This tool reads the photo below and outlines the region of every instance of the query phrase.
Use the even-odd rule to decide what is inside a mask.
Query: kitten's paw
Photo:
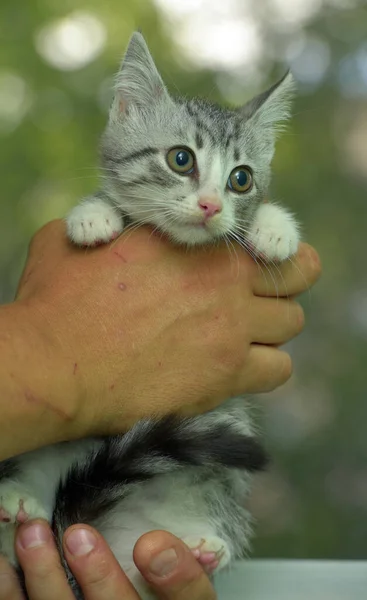
[[[0,485],[0,526],[3,527],[10,524],[21,524],[31,519],[40,518],[48,520],[49,516],[40,504],[38,500],[28,493],[23,487],[16,483],[11,482]]]
[[[193,536],[189,536],[182,539],[190,549],[192,553],[197,560],[203,567],[208,574],[213,574],[227,566],[230,562],[231,556],[230,550],[227,543],[222,539],[216,536],[197,537]]]
[[[292,215],[280,207],[270,204],[262,204],[258,210],[254,222],[248,235],[248,239],[256,254],[268,261],[283,261],[296,253],[298,248],[300,238],[297,224]]]
[[[95,246],[109,242],[117,237],[123,231],[123,218],[113,206],[97,198],[88,200],[75,207],[69,214],[66,220],[68,237],[76,244],[82,246]]]

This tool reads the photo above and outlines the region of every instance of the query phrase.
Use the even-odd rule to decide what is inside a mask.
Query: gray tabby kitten
[[[104,175],[101,190],[73,209],[67,218],[68,236],[77,245],[91,246],[111,240],[120,234],[127,223],[151,223],[178,243],[189,245],[211,243],[224,238],[237,239],[257,255],[271,261],[283,261],[296,252],[299,240],[298,228],[292,216],[278,205],[262,203],[268,191],[277,126],[289,116],[289,100],[293,87],[292,77],[288,73],[282,80],[241,108],[234,110],[222,109],[203,100],[173,98],[168,94],[141,34],[134,33],[116,79],[115,96],[102,142],[101,159]],[[246,554],[251,534],[250,517],[245,508],[245,500],[250,489],[251,474],[265,467],[266,456],[253,431],[248,411],[242,399],[234,399],[204,415],[191,418],[170,417],[158,420],[142,420],[124,435],[59,444],[0,463],[0,550],[16,563],[13,547],[16,524],[40,516],[51,522],[59,544],[65,529],[74,522],[90,523],[102,532],[120,563],[144,599],[152,597],[134,565],[132,555],[134,544],[143,533],[153,529],[165,529],[182,538],[210,574],[214,573]],[[70,584],[77,598],[83,597],[66,564]]]

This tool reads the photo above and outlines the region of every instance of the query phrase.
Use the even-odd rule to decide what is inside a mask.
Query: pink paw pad
[[[203,567],[208,574],[213,573],[215,569],[219,566],[220,561],[224,554],[224,547],[217,551],[205,551],[203,548],[207,540],[202,539],[199,545],[193,548],[190,548],[191,552],[196,559]]]
[[[4,523],[8,523],[11,522],[11,517],[9,513],[4,509],[1,506],[0,511],[0,522]]]
[[[24,506],[24,502],[21,498],[18,503],[19,508],[17,513],[16,513],[15,517],[13,516],[6,510],[2,507],[0,507],[0,522],[5,524],[10,523],[21,524],[26,522],[29,518],[29,514],[25,511]]]
[[[28,513],[24,510],[24,502],[21,498],[19,501],[19,510],[16,516],[16,522],[20,524],[25,523],[27,520],[28,522],[29,517]]]

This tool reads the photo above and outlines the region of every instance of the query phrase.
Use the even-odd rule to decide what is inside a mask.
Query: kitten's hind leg
[[[10,480],[1,483],[0,490],[0,526],[6,526],[9,524],[21,524],[31,519],[40,518],[48,520],[51,518],[51,514],[47,514],[40,501],[34,497],[25,489],[24,485]]]
[[[195,536],[187,536],[180,539],[188,546],[194,556],[209,576],[213,575],[227,566],[231,560],[231,553],[228,545],[226,541],[217,536],[209,534],[201,537]],[[130,562],[130,565],[123,564],[124,570],[139,594],[139,598],[143,600],[155,600],[157,597],[149,587],[134,564]]]
[[[17,562],[14,546],[17,525],[27,522],[28,520],[40,518],[50,521],[52,514],[52,510],[48,513],[45,509],[40,500],[34,497],[23,484],[15,481],[8,480],[0,483],[0,553],[6,556],[9,562],[16,566]]]
[[[202,566],[208,574],[214,574],[228,565],[231,559],[231,555],[229,547],[226,541],[217,536],[207,536],[209,535],[201,537],[189,536],[182,538],[182,539],[191,551],[193,555]]]
[[[117,237],[123,231],[123,217],[116,207],[106,200],[96,195],[88,198],[72,209],[66,219],[68,237],[76,244],[82,246],[95,246],[109,242]]]

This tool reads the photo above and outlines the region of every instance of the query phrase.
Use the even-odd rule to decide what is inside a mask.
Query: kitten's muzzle
[[[201,210],[204,221],[206,221],[222,211],[222,204],[217,198],[213,197],[201,197],[198,201],[198,205]]]

